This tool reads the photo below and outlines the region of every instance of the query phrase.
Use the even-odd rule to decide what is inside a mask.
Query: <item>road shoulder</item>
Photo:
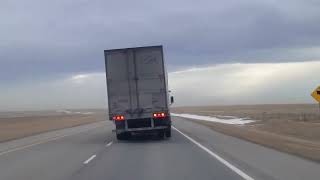
[[[272,149],[237,138],[222,134],[209,128],[209,127],[182,118],[174,117],[174,125],[182,131],[202,144],[216,152],[224,158],[236,165],[241,169],[253,176],[256,179],[307,179],[315,179],[318,175],[318,169],[320,169],[320,164],[301,158],[285,153],[280,152]]]

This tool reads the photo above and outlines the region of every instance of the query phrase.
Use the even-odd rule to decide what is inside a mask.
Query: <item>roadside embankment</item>
[[[80,112],[71,113],[51,112],[35,112],[34,114],[29,112],[27,113],[10,113],[10,115],[5,114],[0,117],[0,142],[2,142],[20,138],[45,132],[60,129],[72,127],[82,125],[99,121],[106,120],[106,113],[102,111],[94,111],[89,113],[87,112],[80,113]]]
[[[216,131],[221,133],[239,138],[284,152],[292,154],[312,160],[320,162],[320,122],[317,105],[311,104],[296,104],[292,105],[259,105],[217,106],[195,107],[182,107],[173,109],[173,113],[184,113],[205,116],[210,116],[218,119],[222,117],[230,117],[229,121],[233,119],[231,117],[238,119],[247,119],[254,121],[250,123],[234,124],[200,120],[185,118],[187,119],[200,124],[207,126]]]

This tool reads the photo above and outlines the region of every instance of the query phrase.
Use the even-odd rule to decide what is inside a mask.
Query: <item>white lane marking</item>
[[[96,155],[92,155],[91,157],[84,162],[83,163],[83,164],[87,164],[95,158],[96,158]]]
[[[254,179],[236,167],[221,157],[204,146],[192,138],[182,132],[176,128],[175,127],[171,127],[175,130],[181,134],[195,144],[202,149],[215,158],[229,168],[243,178],[243,179],[248,180],[254,180]]]
[[[44,141],[41,141],[27,145],[19,147],[14,148],[3,152],[0,152],[0,156],[5,155],[5,154],[20,150],[21,150],[34,146],[45,143],[53,141],[66,137],[82,133],[99,127],[101,126],[94,126],[96,127],[86,129],[82,131],[74,133],[67,135],[57,136],[53,138],[42,140]]]
[[[113,143],[113,141],[109,142],[107,145],[106,143],[106,147],[108,147],[112,145]]]

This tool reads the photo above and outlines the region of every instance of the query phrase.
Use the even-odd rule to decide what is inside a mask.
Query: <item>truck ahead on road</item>
[[[171,120],[169,108],[169,101],[170,99],[170,104],[173,103],[173,97],[169,97],[167,78],[163,54],[163,50],[162,46],[151,46],[147,47],[141,47],[120,49],[104,50],[105,59],[107,86],[109,116],[109,120],[111,120],[115,123],[117,139],[121,140],[129,138],[132,134],[141,133],[155,133],[160,137],[171,137]]]

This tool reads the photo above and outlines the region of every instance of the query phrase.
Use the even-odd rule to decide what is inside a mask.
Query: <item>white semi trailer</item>
[[[150,46],[148,47],[143,47],[107,50],[104,51],[105,57],[107,88],[108,99],[109,119],[115,123],[115,128],[117,139],[121,140],[126,139],[134,133],[155,133],[161,137],[171,137],[171,120],[169,108],[169,104],[173,103],[173,97],[169,97],[167,78],[167,73],[166,73],[162,46]]]

